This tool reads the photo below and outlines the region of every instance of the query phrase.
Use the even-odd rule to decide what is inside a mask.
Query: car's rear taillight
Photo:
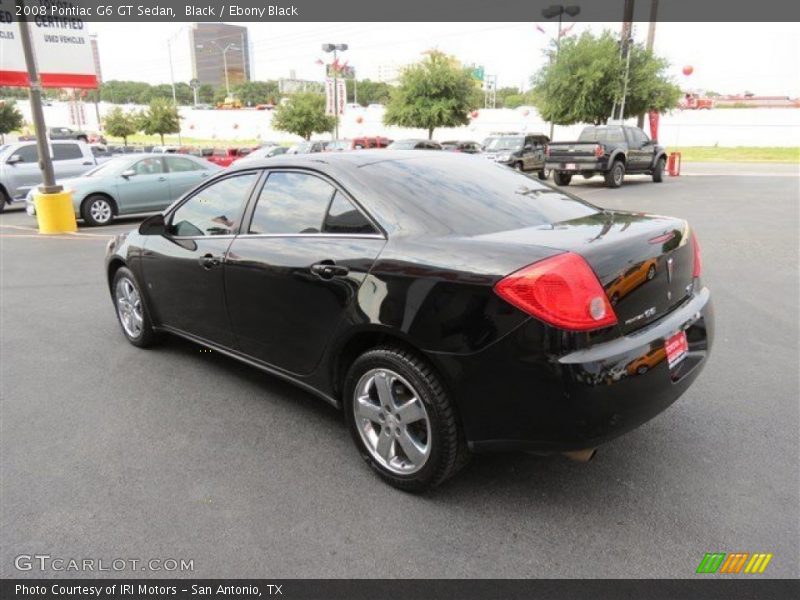
[[[601,158],[604,154],[604,149],[602,145],[597,144],[595,147],[594,152],[596,158]]]
[[[693,278],[697,278],[700,277],[702,270],[702,265],[701,258],[700,249],[696,233],[692,231],[692,236],[691,238],[693,250],[693,258],[694,262],[693,267]]]
[[[494,290],[501,298],[534,317],[560,328],[579,331],[589,331],[617,324],[617,318],[606,294],[588,263],[578,254],[567,252],[532,264],[507,276],[495,285]]]
[[[550,148],[549,144],[545,146],[545,155],[546,157],[550,157]]]

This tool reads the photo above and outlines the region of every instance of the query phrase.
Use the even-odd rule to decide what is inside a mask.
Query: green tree
[[[453,58],[439,51],[429,51],[426,59],[405,69],[401,75],[399,86],[393,89],[384,116],[384,124],[426,129],[430,140],[436,127],[453,127],[465,125],[469,122],[468,113],[478,106],[478,99],[480,95],[479,84],[472,76],[471,69],[462,66]]]
[[[231,90],[233,95],[241,101],[244,106],[254,106],[258,104],[265,104],[276,98],[278,94],[278,85],[277,81],[249,81],[234,85]]]
[[[348,90],[348,94],[353,94],[354,87],[357,94],[358,103],[365,107],[371,104],[386,104],[390,101],[392,87],[388,84],[384,82],[377,82],[367,79],[354,82],[349,79],[347,84]]]
[[[625,75],[625,62],[621,57],[618,43],[614,35],[607,30],[597,37],[588,31],[577,37],[563,38],[557,60],[542,67],[533,78],[533,101],[543,119],[562,125],[581,123],[604,124],[610,117],[614,107],[622,98]],[[666,111],[674,107],[680,96],[680,89],[666,74],[668,62],[648,51],[640,44],[633,44],[630,49],[630,66],[625,105],[625,116],[642,114],[650,110]]]
[[[127,146],[127,137],[139,131],[140,119],[134,114],[125,112],[117,105],[107,114],[104,123],[105,132],[109,135],[115,137],[122,137],[124,141],[124,145]]]
[[[210,104],[214,101],[215,91],[214,86],[210,84],[201,84],[198,89],[198,103]]]
[[[273,113],[272,124],[274,128],[301,136],[307,141],[313,133],[326,133],[332,131],[335,125],[335,116],[325,115],[325,96],[309,92],[292,94],[286,103],[278,106]]]
[[[12,101],[0,101],[0,139],[4,140],[5,133],[6,134],[19,129],[24,125],[22,113],[16,108],[16,102]]]
[[[139,118],[139,127],[145,134],[150,135],[159,134],[162,146],[164,143],[164,135],[179,132],[180,128],[180,116],[171,101],[160,98],[156,98],[150,104],[148,108],[143,112]]]

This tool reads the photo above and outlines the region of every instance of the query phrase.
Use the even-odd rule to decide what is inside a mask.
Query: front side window
[[[158,157],[149,157],[136,162],[132,168],[137,175],[150,175],[163,173],[163,166],[162,159]]]
[[[29,163],[34,163],[38,162],[38,150],[36,144],[31,144],[20,147],[12,153],[12,156],[19,156],[22,160],[22,162]]]
[[[329,204],[335,190],[332,185],[320,178],[310,174],[295,172],[272,172],[259,195],[248,233],[259,234],[282,234],[319,233]]]
[[[258,176],[255,172],[222,179],[202,189],[181,205],[173,214],[171,221],[171,232],[177,236],[203,236],[234,234],[236,221]]]

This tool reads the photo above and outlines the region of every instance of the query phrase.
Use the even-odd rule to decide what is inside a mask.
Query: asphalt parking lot
[[[67,236],[38,237],[33,220],[19,210],[0,215],[0,460],[0,577],[83,575],[75,572],[20,572],[13,567],[16,555],[42,553],[65,558],[192,559],[193,573],[138,572],[135,576],[252,577],[692,577],[705,552],[773,552],[765,577],[800,577],[800,456],[798,361],[798,240],[800,185],[797,165],[684,165],[686,175],[658,185],[634,176],[619,190],[604,189],[601,179],[576,180],[570,189],[599,205],[687,217],[700,234],[706,284],[713,290],[718,334],[711,361],[692,388],[670,409],[639,429],[601,448],[592,464],[522,454],[478,456],[456,479],[424,497],[402,493],[380,482],[360,460],[337,410],[293,386],[175,338],[151,351],[129,345],[119,331],[101,266],[108,236],[135,226],[137,218]]]

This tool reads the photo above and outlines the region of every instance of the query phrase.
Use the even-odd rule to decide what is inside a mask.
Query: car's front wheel
[[[140,347],[150,346],[158,340],[158,335],[154,328],[143,294],[132,272],[126,267],[120,267],[116,272],[112,281],[112,293],[117,316],[124,334],[130,343]]]
[[[81,214],[83,221],[92,226],[107,225],[113,220],[114,211],[111,200],[106,196],[98,194],[94,194],[86,198],[81,206]]]
[[[438,485],[453,475],[467,462],[469,455],[453,406],[438,377],[431,367],[409,351],[388,345],[368,351],[355,360],[348,372],[344,387],[344,401],[345,417],[354,440],[363,458],[385,481],[398,488],[409,491],[421,491]]]

